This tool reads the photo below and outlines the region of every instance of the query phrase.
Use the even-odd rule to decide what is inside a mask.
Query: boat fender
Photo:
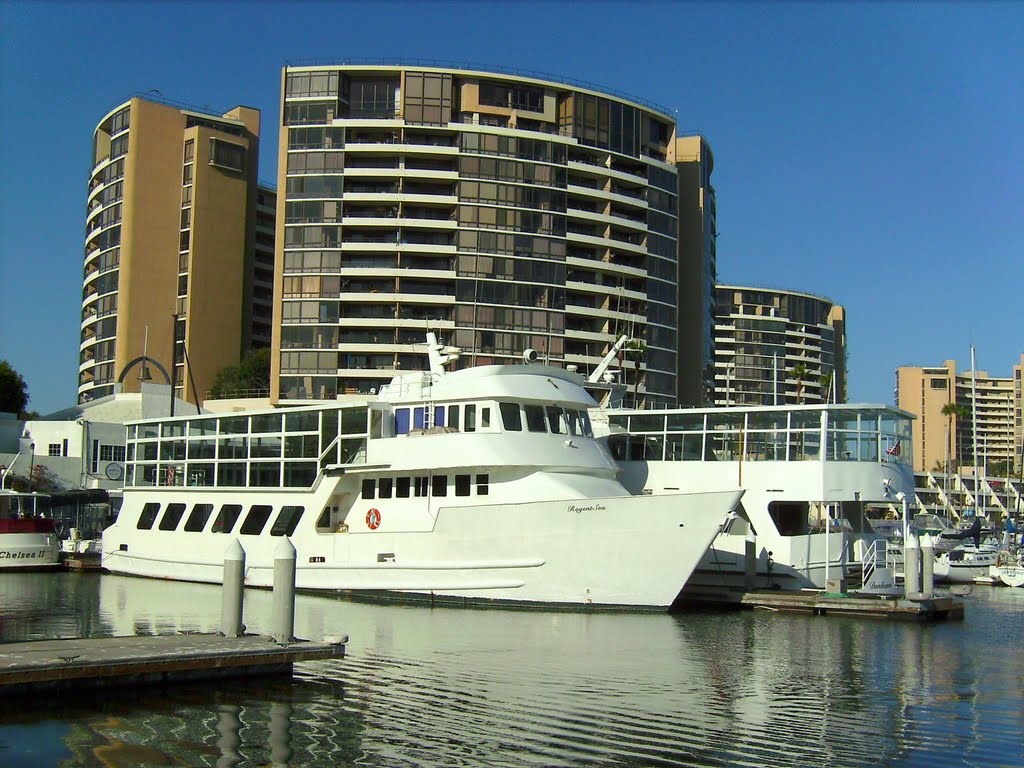
[[[379,527],[381,520],[381,512],[375,508],[372,508],[367,511],[366,520],[367,527],[371,530],[375,530]]]

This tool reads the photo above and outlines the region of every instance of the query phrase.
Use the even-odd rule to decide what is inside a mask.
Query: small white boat
[[[935,581],[942,583],[974,583],[978,579],[986,579],[990,574],[990,569],[997,564],[999,552],[996,548],[983,545],[979,547],[973,546],[960,546],[936,556],[933,572]]]
[[[22,493],[5,490],[0,493],[0,571],[17,570],[40,570],[56,568],[60,565],[58,541],[53,520],[37,513],[38,502],[42,495],[33,493]]]

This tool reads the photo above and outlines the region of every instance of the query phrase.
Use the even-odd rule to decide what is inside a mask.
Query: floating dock
[[[329,639],[322,643],[299,640],[281,646],[267,636],[249,635],[229,638],[219,634],[188,634],[32,641],[0,644],[0,696],[58,692],[74,688],[91,688],[141,684],[182,682],[216,678],[252,676],[290,675],[295,661],[344,657],[347,638]]]
[[[706,589],[687,591],[683,605],[696,606],[730,606],[736,608],[751,608],[816,615],[840,615],[857,617],[926,622],[951,620],[958,621],[964,619],[964,601],[953,595],[907,598],[902,595],[881,595],[853,593],[832,593],[813,590],[776,590],[736,591]]]

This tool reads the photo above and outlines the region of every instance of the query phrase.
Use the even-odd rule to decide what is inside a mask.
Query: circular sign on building
[[[123,474],[123,469],[121,465],[117,463],[109,463],[105,469],[105,474],[107,478],[113,481],[120,480]]]

